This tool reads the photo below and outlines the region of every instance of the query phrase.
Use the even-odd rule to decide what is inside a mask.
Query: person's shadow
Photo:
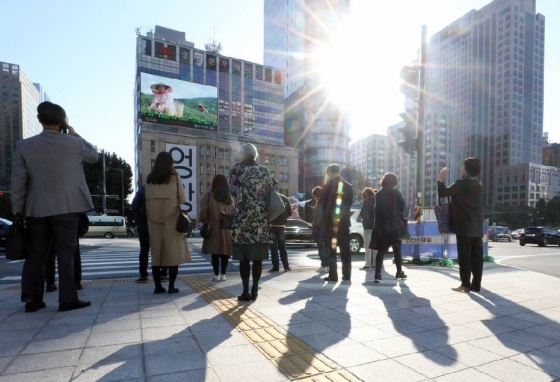
[[[305,300],[305,305],[291,316],[286,328],[289,334],[285,342],[286,348],[282,355],[276,359],[279,369],[290,378],[300,378],[306,375],[312,375],[318,371],[326,372],[330,371],[328,365],[330,361],[321,354],[334,358],[342,351],[340,345],[345,344],[349,346],[354,345],[353,341],[348,341],[348,336],[352,328],[352,322],[348,310],[347,312],[349,283],[343,283],[334,289],[332,284],[321,282],[315,277],[298,282],[297,287],[288,295],[279,300],[280,304],[289,305],[293,304],[298,305]],[[321,365],[327,369],[318,370],[316,365]],[[372,350],[364,347],[365,351]],[[306,353],[305,358],[300,355]]]
[[[210,378],[218,378],[212,370],[207,366],[208,352],[220,346],[228,346],[228,340],[235,336],[234,341],[241,342],[241,333],[233,333],[237,330],[225,317],[232,314],[241,314],[249,307],[244,304],[238,304],[223,312],[218,312],[212,304],[214,298],[205,291],[201,291],[199,296],[181,309],[185,324],[168,326],[164,322],[170,317],[161,317],[162,326],[154,327],[155,331],[146,335],[141,342],[128,345],[120,348],[109,355],[98,360],[82,370],[74,373],[73,381],[92,380],[108,382],[117,380],[162,378],[164,381],[166,373],[187,381],[204,381],[209,377],[208,372],[213,374]],[[144,363],[144,369],[140,367]]]
[[[483,284],[482,293],[470,293],[469,297],[487,310],[489,318],[481,320],[482,331],[486,330],[492,336],[471,341],[473,345],[481,348],[492,355],[498,354],[496,362],[503,366],[493,370],[496,365],[489,364],[478,367],[481,371],[503,380],[538,378],[557,380],[560,376],[560,317],[557,298],[544,297],[540,299],[536,297],[546,285],[522,281],[524,270],[514,270],[518,275],[512,275],[520,280],[516,284],[520,293],[512,293],[510,299],[486,289]],[[527,370],[515,371],[515,362],[531,367],[547,375],[523,375]],[[533,297],[528,298],[532,293]],[[497,369],[499,374],[495,374]]]
[[[365,284],[369,294],[379,299],[383,304],[382,308],[386,313],[385,318],[380,314],[379,320],[388,320],[375,326],[376,330],[386,331],[390,335],[384,338],[380,332],[379,338],[367,344],[377,351],[391,358],[416,353],[410,358],[410,362],[419,362],[413,358],[419,356],[444,367],[450,367],[457,363],[457,352],[450,343],[449,328],[439,316],[438,310],[434,308],[429,300],[415,294],[405,281],[391,280],[392,276],[383,269],[383,283],[374,283],[367,279]],[[445,347],[445,356],[432,350]],[[377,317],[372,317],[373,321]]]

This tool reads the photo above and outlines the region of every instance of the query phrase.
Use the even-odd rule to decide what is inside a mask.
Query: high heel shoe
[[[156,286],[154,290],[154,294],[161,294],[166,292],[166,289],[162,287],[158,287]]]
[[[168,291],[168,295],[169,294],[179,293],[179,290],[177,288],[173,287],[169,287]]]
[[[237,297],[238,301],[251,301],[252,297],[252,295],[248,293],[242,293],[241,295]]]

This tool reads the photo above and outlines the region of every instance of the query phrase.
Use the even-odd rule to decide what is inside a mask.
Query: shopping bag
[[[11,260],[21,260],[26,259],[27,255],[27,250],[26,229],[24,220],[21,218],[16,218],[13,223],[9,228],[8,235],[6,239],[6,247],[5,249],[6,259]]]
[[[449,197],[448,199],[448,203],[442,204],[440,199],[438,199],[438,205],[434,206],[434,212],[437,220],[438,232],[441,234],[446,234],[450,233],[450,215],[449,206],[450,208]]]

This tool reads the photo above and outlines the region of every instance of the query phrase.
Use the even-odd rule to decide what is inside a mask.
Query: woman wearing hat
[[[159,83],[151,85],[151,89],[155,96],[153,101],[150,107],[159,111],[160,112],[164,112],[170,116],[175,116],[176,114],[174,99],[170,93],[174,92],[171,87],[160,81]]]

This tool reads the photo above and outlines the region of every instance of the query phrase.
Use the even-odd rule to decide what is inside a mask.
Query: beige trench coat
[[[227,206],[226,205],[215,200],[211,193],[207,193],[202,199],[199,211],[199,221],[203,223],[210,222],[211,226],[211,238],[203,240],[202,253],[213,254],[232,255],[232,230],[219,230],[219,223],[222,211],[228,214],[234,214],[234,208],[233,204]],[[208,206],[208,200],[210,201]]]
[[[186,235],[176,231],[176,225],[178,214],[177,183],[179,186],[179,203],[185,203],[185,198],[184,187],[178,176],[172,176],[170,183],[161,185],[149,184],[145,184],[146,202],[146,215],[147,215],[153,266],[175,266],[192,261],[187,241]]]

